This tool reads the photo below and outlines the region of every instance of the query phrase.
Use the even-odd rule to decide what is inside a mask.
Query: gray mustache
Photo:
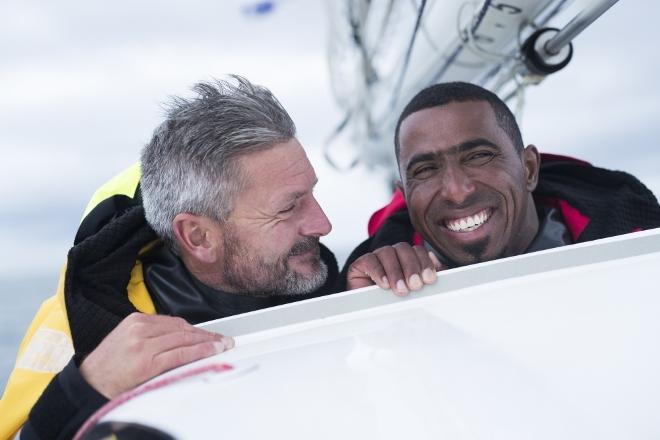
[[[319,250],[319,239],[315,237],[308,237],[296,243],[291,249],[289,256],[294,256],[302,254],[312,250]]]

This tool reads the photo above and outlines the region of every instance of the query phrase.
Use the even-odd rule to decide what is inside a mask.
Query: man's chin
[[[464,244],[460,247],[456,246],[437,246],[436,248],[445,259],[449,260],[448,263],[453,267],[459,267],[478,263],[492,260],[498,258],[490,249],[488,249],[490,242],[490,237],[484,237],[486,238],[469,243]]]
[[[320,288],[326,282],[328,274],[328,269],[326,263],[316,258],[301,267],[296,267],[293,265],[289,265],[289,270],[285,276],[283,289],[278,292],[279,295],[304,295],[312,293]]]
[[[289,256],[287,262],[289,270],[293,271],[302,276],[313,276],[321,268],[322,262],[318,254],[314,252],[309,252],[301,255]]]
[[[504,251],[497,252],[497,251],[486,250],[482,253],[472,253],[463,251],[458,254],[455,259],[450,259],[454,267],[460,267],[480,263],[497,260],[503,258],[507,256]]]

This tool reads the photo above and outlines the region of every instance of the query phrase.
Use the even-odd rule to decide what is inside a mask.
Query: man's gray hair
[[[232,75],[233,81],[218,80],[196,84],[193,89],[197,96],[190,99],[175,97],[169,106],[166,119],[154,132],[152,139],[144,148],[141,155],[141,192],[147,221],[160,237],[171,244],[175,244],[172,222],[175,216],[181,213],[189,213],[206,216],[219,221],[225,221],[232,211],[235,198],[243,188],[245,178],[237,160],[241,156],[270,148],[275,144],[288,141],[296,135],[295,124],[280,103],[268,89],[251,83],[240,76]]]

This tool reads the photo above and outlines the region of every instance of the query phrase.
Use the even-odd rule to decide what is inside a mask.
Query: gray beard
[[[328,268],[325,262],[319,259],[315,263],[315,270],[310,277],[305,277],[294,271],[288,270],[282,282],[282,286],[277,286],[271,293],[271,295],[278,296],[301,295],[311,293],[321,287],[326,281],[328,273]]]
[[[325,283],[328,273],[328,267],[320,258],[318,239],[311,237],[302,240],[295,244],[288,254],[274,262],[268,263],[252,255],[240,242],[233,233],[227,231],[224,244],[225,254],[223,269],[223,279],[227,286],[237,293],[252,296],[287,296],[308,294],[318,289]],[[313,262],[313,271],[311,275],[306,276],[292,270],[288,264],[288,257],[300,254],[316,248],[317,252],[316,258]]]

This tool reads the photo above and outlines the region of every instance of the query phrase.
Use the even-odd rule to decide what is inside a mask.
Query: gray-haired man
[[[315,173],[295,135],[295,126],[286,112],[268,90],[237,76],[234,81],[197,84],[194,99],[175,99],[166,119],[141,154],[142,173],[126,173],[99,191],[106,194],[84,219],[68,258],[67,270],[55,299],[44,303],[24,341],[0,408],[7,436],[13,435],[22,425],[21,438],[69,438],[91,412],[107,400],[171,368],[232,348],[232,338],[205,332],[192,324],[332,292],[337,273],[335,257],[319,243],[319,238],[330,232],[332,226],[314,197]],[[70,362],[51,361],[47,369],[31,362],[45,332],[59,335],[75,354]],[[38,398],[27,420],[27,413]]]

